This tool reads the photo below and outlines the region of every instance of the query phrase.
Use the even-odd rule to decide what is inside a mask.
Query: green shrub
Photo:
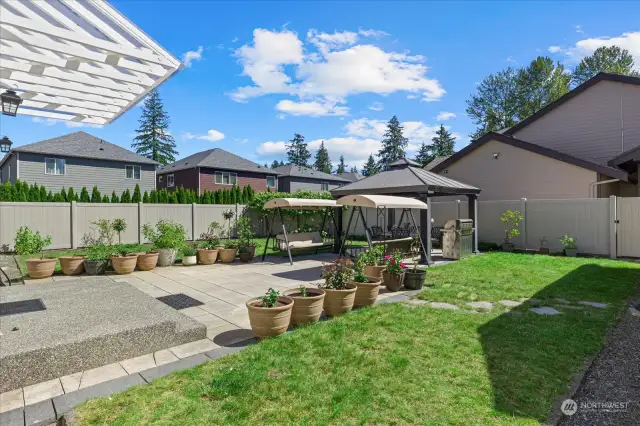
[[[510,244],[513,238],[521,234],[518,228],[519,224],[524,218],[519,210],[505,210],[500,219],[505,225],[505,244]]]
[[[185,230],[184,226],[175,222],[166,220],[159,220],[155,227],[148,224],[143,225],[143,234],[147,240],[151,242],[156,249],[168,249],[179,250],[184,246],[185,238]]]
[[[42,237],[38,230],[34,233],[26,226],[22,226],[17,230],[14,242],[16,254],[25,255],[33,255],[42,252],[43,248],[51,244],[51,236]]]

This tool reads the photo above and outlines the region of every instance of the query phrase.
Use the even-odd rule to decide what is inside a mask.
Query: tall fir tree
[[[356,166],[352,166],[350,170],[350,173],[358,173],[358,170]]]
[[[384,138],[381,142],[382,146],[378,154],[379,159],[378,164],[379,169],[383,171],[388,170],[390,164],[400,159],[405,157],[405,149],[408,144],[408,139],[403,136],[403,128],[400,124],[398,117],[394,115],[388,123]]]
[[[432,144],[428,144],[422,143],[421,147],[415,159],[415,161],[419,163],[424,167],[433,160],[438,157],[447,157],[454,154],[454,147],[456,138],[451,135],[443,125],[440,125],[440,127],[436,132],[436,136],[432,138]]]
[[[141,190],[139,184],[135,184],[137,185],[135,186],[132,198],[132,202],[134,203],[138,203],[142,201],[141,192]]]
[[[378,171],[378,167],[376,162],[372,154],[371,153],[367,161],[362,170],[362,175],[367,177],[375,175]]]
[[[142,114],[139,120],[139,127],[136,131],[138,135],[134,139],[132,146],[136,151],[137,154],[150,158],[163,164],[167,164],[175,161],[175,157],[178,155],[175,142],[168,129],[170,122],[169,116],[164,110],[162,101],[157,90],[153,90],[145,99]]]
[[[270,167],[271,169],[275,169],[275,168],[279,167],[279,163],[278,160],[274,160]]]
[[[111,203],[119,203],[120,201],[120,200],[115,191],[113,191],[111,197]]]
[[[331,173],[332,169],[332,164],[327,150],[324,145],[324,140],[316,152],[314,166],[315,170],[320,171],[326,173]]]
[[[289,144],[287,144],[287,153],[288,163],[294,165],[306,167],[308,166],[308,162],[312,155],[308,150],[307,145],[304,141],[304,136],[295,132],[293,139],[289,141]]]
[[[101,203],[102,201],[102,197],[100,192],[97,186],[94,186],[92,190],[91,197],[91,202],[94,203]]]
[[[339,159],[339,162],[336,171],[337,174],[340,174],[345,172],[347,167],[345,163],[344,157],[342,154]]]

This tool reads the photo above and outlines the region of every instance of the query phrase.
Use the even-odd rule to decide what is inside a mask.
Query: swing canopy
[[[410,209],[426,209],[428,208],[427,204],[417,199],[397,196],[377,195],[349,195],[338,199],[335,203],[340,206],[351,206],[375,208],[387,208]]]
[[[333,208],[338,207],[336,200],[317,199],[287,198],[275,198],[264,204],[264,209],[272,209],[276,208],[302,210],[321,210],[327,208]]]

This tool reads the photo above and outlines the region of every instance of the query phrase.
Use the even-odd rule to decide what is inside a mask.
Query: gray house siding
[[[286,176],[278,178],[278,190],[281,192],[295,192],[299,190],[309,190],[315,192],[322,192],[321,182],[327,182],[329,185],[329,190],[342,186],[336,182],[326,181],[297,177]]]
[[[11,155],[3,165],[0,169],[0,183],[5,183],[3,182],[9,181],[15,184],[17,173],[17,162],[16,153],[12,153]]]
[[[59,157],[43,154],[19,153],[19,179],[30,184],[35,183],[43,185],[54,193],[59,191],[63,188],[73,187],[77,192],[84,186],[90,192],[94,185],[97,185],[101,193],[109,195],[114,191],[119,195],[126,189],[133,190],[138,183],[142,192],[155,189],[155,166],[148,164],[139,164],[71,157]],[[55,175],[45,174],[45,158],[65,158],[65,175]],[[125,165],[139,165],[141,169],[141,180],[125,179]]]

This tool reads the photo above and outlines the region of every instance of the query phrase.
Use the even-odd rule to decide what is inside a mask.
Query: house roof
[[[451,156],[439,156],[435,158],[424,167],[424,169],[430,171],[432,170],[438,165],[449,158]]]
[[[366,177],[365,176],[359,173],[355,172],[344,172],[337,175],[351,182],[354,182],[362,179]]]
[[[636,147],[626,151],[619,155],[609,160],[608,164],[611,166],[619,166],[624,163],[633,161],[634,162],[640,162],[640,146]]]
[[[471,153],[489,141],[494,140],[528,151],[564,162],[615,178],[626,181],[628,181],[628,173],[617,167],[603,165],[582,159],[548,148],[502,134],[493,132],[489,132],[479,139],[474,141],[461,150],[435,166],[432,171],[437,173],[445,169],[458,161],[465,156]]]
[[[595,76],[548,105],[538,111],[505,131],[504,134],[511,135],[518,131],[552,111],[591,87],[601,81],[610,81],[636,85],[640,85],[640,77],[636,77],[617,74],[604,73],[600,73]]]
[[[150,159],[139,155],[133,152],[82,131],[78,131],[73,133],[42,141],[13,148],[10,152],[34,153],[70,157],[74,157],[142,164],[151,164],[156,165],[160,163]],[[8,155],[0,162],[0,166],[8,156]]]
[[[276,170],[265,167],[239,156],[219,148],[212,149],[196,153],[170,164],[161,167],[156,173],[161,174],[197,167],[201,167],[230,170],[244,171],[276,175],[280,175]]]
[[[389,167],[406,166],[421,167],[421,165],[415,161],[405,158],[401,158],[389,164]]]
[[[286,176],[306,178],[315,179],[326,181],[351,182],[351,181],[343,177],[335,175],[329,174],[306,167],[294,165],[285,165],[272,169],[277,172],[282,176]]]

